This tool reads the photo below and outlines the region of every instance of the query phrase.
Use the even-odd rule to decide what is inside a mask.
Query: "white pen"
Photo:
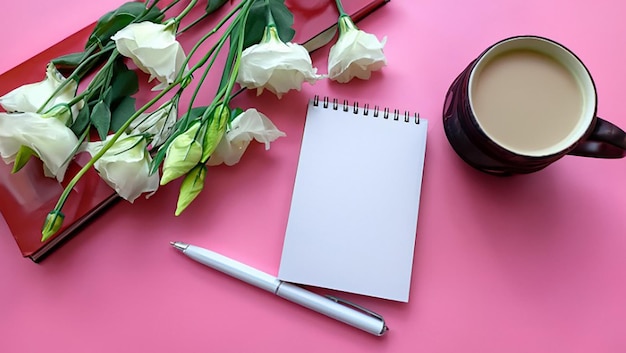
[[[172,246],[193,260],[247,283],[265,290],[290,301],[375,335],[382,336],[388,329],[382,316],[359,306],[334,297],[318,295],[294,284],[282,281],[275,277],[234,260],[204,248],[180,242],[171,242]]]

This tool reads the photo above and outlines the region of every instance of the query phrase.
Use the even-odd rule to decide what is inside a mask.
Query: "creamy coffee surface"
[[[507,149],[521,154],[532,155],[556,145],[568,138],[582,117],[584,103],[582,90],[575,77],[565,66],[545,54],[530,50],[513,50],[494,57],[480,70],[476,72],[472,85],[472,104],[476,118],[481,127],[492,140]]]

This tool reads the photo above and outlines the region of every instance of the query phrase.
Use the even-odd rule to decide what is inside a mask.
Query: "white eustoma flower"
[[[285,93],[292,89],[300,90],[304,81],[314,84],[318,80],[325,77],[317,74],[317,69],[313,68],[311,59],[307,50],[300,45],[293,43],[285,43],[280,40],[275,27],[269,26],[266,31],[261,43],[248,47],[243,51],[237,81],[243,87],[250,89],[257,89],[257,95],[261,94],[264,89],[268,89],[280,98]]]
[[[141,71],[150,74],[150,81],[156,78],[161,83],[152,89],[154,90],[162,90],[174,81],[183,68],[186,57],[183,48],[176,39],[176,27],[172,23],[168,24],[158,24],[151,22],[131,23],[123,29],[110,38],[115,41],[117,50],[124,56],[130,58]]]
[[[30,112],[35,113],[39,112],[44,113],[56,105],[68,103],[75,98],[77,87],[76,81],[72,80],[68,82],[66,78],[57,70],[53,64],[48,64],[45,79],[39,82],[23,85],[13,90],[0,98],[0,105],[8,112]],[[82,101],[71,107],[73,120],[76,119],[79,109],[83,106]],[[57,89],[65,83],[65,86],[51,99],[50,99]],[[60,117],[65,122],[69,117],[68,113]]]
[[[253,139],[260,143],[264,143],[267,151],[270,147],[270,143],[279,138],[287,135],[283,132],[278,130],[268,117],[254,109],[249,109],[234,118],[226,132],[206,164],[212,166],[218,165],[222,163],[231,166],[239,162],[243,154],[252,140]]]
[[[367,33],[357,28],[352,21],[349,16],[342,16],[339,20],[340,35],[338,41],[331,47],[329,55],[328,66],[329,78],[338,82],[343,83],[349,82],[352,78],[356,77],[360,79],[370,79],[371,72],[379,70],[386,65],[386,60],[383,50],[386,41],[386,37],[380,42],[375,35]]]
[[[146,148],[147,144],[144,136],[130,136],[126,134],[122,134],[112,147],[103,154],[94,164],[95,168],[106,183],[116,190],[118,195],[132,203],[138,197],[143,193],[151,193],[145,197],[148,197],[157,190],[159,183],[159,177],[158,172],[150,175],[150,165],[152,160]],[[109,135],[105,141],[91,142],[85,145],[84,150],[89,153],[92,157],[101,151],[104,145],[111,139],[112,135]]]
[[[130,135],[141,134],[148,134],[152,136],[152,148],[157,147],[164,143],[171,134],[177,119],[177,106],[170,101],[161,106],[153,112],[140,114],[130,125]]]
[[[45,118],[36,113],[29,112],[25,113],[0,113],[0,155],[6,163],[13,163],[21,146],[26,146],[33,150],[43,162],[45,175],[50,177],[55,176],[59,182],[63,180],[67,167],[67,163],[78,143],[76,136],[63,122],[55,118]]]

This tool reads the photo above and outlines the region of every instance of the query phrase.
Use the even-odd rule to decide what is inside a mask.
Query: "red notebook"
[[[12,165],[7,165],[0,160],[0,221],[4,219],[23,256],[38,262],[80,230],[89,220],[119,199],[114,192],[98,175],[93,169],[82,178],[68,199],[63,209],[65,219],[63,228],[54,236],[45,242],[41,242],[41,228],[47,215],[54,207],[64,188],[64,184],[60,184],[54,179],[44,177],[41,162],[33,158],[22,170],[15,174],[11,174]],[[310,52],[332,41],[336,33],[337,12],[334,1],[320,1],[286,0],[285,2],[294,15],[294,26],[296,33],[293,42],[302,43]],[[92,29],[91,25],[9,71],[0,75],[0,96],[22,84],[40,81],[43,77],[43,70],[50,59],[81,50]],[[390,0],[344,0],[343,6],[356,22],[369,14]],[[76,162],[71,162],[65,177],[65,183],[81,168]]]

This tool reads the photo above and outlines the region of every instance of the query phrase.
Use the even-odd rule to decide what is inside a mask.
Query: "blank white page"
[[[393,300],[408,302],[427,134],[427,121],[421,118],[417,124],[413,115],[367,109],[343,103],[325,101],[310,100],[308,108],[286,233],[278,276],[281,280]]]

